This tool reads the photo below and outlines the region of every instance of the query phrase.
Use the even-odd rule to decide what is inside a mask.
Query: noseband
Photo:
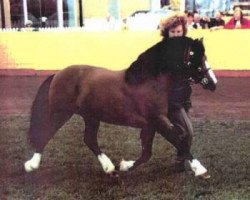
[[[190,61],[192,57],[194,54],[194,52],[192,51],[190,46],[188,46],[184,54],[184,66],[188,68],[189,69],[193,67],[196,71],[197,68],[197,70],[199,74],[197,77],[199,78],[195,81],[193,77],[191,75],[189,78],[190,81],[193,82],[199,83],[203,85],[204,86],[208,84],[209,83],[209,79],[206,76],[206,74],[208,74],[212,80],[215,85],[217,82],[217,80],[210,66],[206,60],[205,63],[205,67],[202,67],[200,66],[196,68],[193,63]]]

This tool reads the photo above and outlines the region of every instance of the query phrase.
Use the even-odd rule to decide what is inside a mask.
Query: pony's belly
[[[128,126],[137,128],[141,128],[146,126],[147,125],[147,121],[145,117],[142,116],[137,114],[137,113],[125,111],[120,113],[121,112],[116,112],[111,110],[113,109],[108,110],[104,109],[106,110],[99,109],[101,110],[93,110],[88,112],[88,113],[92,113],[91,116],[100,121],[112,124],[124,126]]]

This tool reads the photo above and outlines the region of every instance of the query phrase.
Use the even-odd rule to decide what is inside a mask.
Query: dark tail
[[[43,82],[39,89],[32,106],[31,111],[30,127],[29,132],[28,138],[31,144],[38,152],[43,150],[43,140],[47,139],[48,134],[50,121],[49,106],[49,90],[51,82],[54,76],[55,75],[51,75]]]

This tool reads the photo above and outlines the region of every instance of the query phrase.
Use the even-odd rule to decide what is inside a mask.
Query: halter
[[[209,74],[210,77],[215,84],[217,83],[217,79],[210,66],[206,60],[205,62],[205,67],[206,65],[205,69],[200,67],[197,68],[198,72],[200,72],[202,75]],[[191,56],[195,55],[194,54],[194,53],[195,52],[191,51],[191,47],[189,46],[188,46],[186,51],[184,53],[184,65],[188,67],[189,69],[192,65],[192,64],[190,60]],[[203,85],[207,85],[209,82],[208,78],[206,77],[202,77],[198,82]],[[189,79],[192,83],[194,80],[194,78],[190,76]]]
[[[184,59],[183,64],[184,62],[184,67],[186,67],[188,69],[195,66],[192,66],[192,62],[190,61],[192,56],[194,55],[194,53],[191,49],[191,46],[188,44],[184,53]],[[199,72],[203,74],[205,74],[212,68],[206,68],[205,70],[200,67],[197,68],[198,72]],[[204,77],[205,78],[201,78],[200,81],[197,81],[203,85],[207,84],[208,83],[208,79]],[[194,78],[190,75],[190,78],[189,76],[188,80],[193,83],[196,82]]]
[[[184,57],[183,64],[182,66],[186,69],[188,70],[189,69],[192,67],[192,62],[190,60],[192,55],[193,56],[194,54],[192,50],[191,52],[191,48],[190,44],[187,44],[184,52]],[[187,80],[192,83],[196,82],[195,81],[190,74],[189,77],[185,80]],[[177,66],[178,68],[178,65]]]
[[[191,66],[190,57],[192,54],[193,56],[193,52],[191,52],[191,48],[188,44],[188,47],[185,49],[187,49],[184,53],[184,65],[188,66],[189,68]]]

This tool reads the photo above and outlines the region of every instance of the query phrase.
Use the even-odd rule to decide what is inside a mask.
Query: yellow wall
[[[8,68],[12,67],[19,68],[48,69],[61,69],[69,65],[76,64],[87,64],[106,67],[110,69],[117,70],[126,68],[136,59],[139,54],[157,42],[161,40],[161,38],[158,31],[128,31],[124,30],[115,32],[110,31],[102,32],[53,32],[49,33],[43,32],[0,32],[0,50],[2,49],[6,52],[0,51],[0,57],[1,61],[7,55],[5,62],[0,62],[0,68]],[[189,32],[189,36],[196,38],[204,37],[204,41],[209,62],[214,69],[229,69],[231,70],[246,69],[250,70],[250,61],[249,57],[250,45],[250,30],[222,30],[211,32],[208,30],[196,30]]]
[[[250,70],[250,61],[249,57],[250,45],[250,30],[220,30],[216,31],[202,30],[194,30],[188,34],[194,38],[198,38],[203,37],[205,45],[206,51],[210,65],[215,69],[220,69],[225,70],[223,69],[234,70]]]
[[[108,0],[87,0],[83,1],[83,13],[85,18],[100,17],[104,18],[108,16]],[[140,10],[149,9],[149,6],[150,0],[120,0],[120,16],[122,19],[127,17],[132,13],[137,10]]]
[[[150,1],[148,0],[120,0],[120,14],[122,19],[125,18],[126,18],[130,15],[137,10],[149,10],[150,8]]]
[[[108,1],[109,0],[86,0],[84,1],[83,2],[83,14],[85,18],[100,17],[104,18],[107,17],[108,13],[107,9]]]

